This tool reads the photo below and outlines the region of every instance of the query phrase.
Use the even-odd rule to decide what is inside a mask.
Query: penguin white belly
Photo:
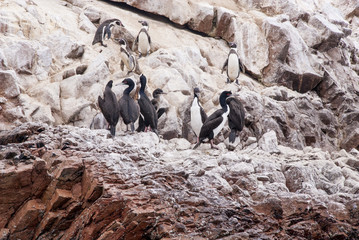
[[[147,54],[150,50],[150,46],[148,38],[146,33],[142,32],[139,34],[138,45],[138,49],[141,54]]]
[[[199,108],[197,97],[195,100],[194,98],[190,111],[191,109],[191,126],[197,137],[198,136],[199,136],[202,125],[203,125],[202,122],[200,110],[200,106]]]
[[[235,54],[230,54],[228,58],[228,65],[227,70],[228,78],[232,81],[234,81],[239,75],[239,65],[238,56]]]
[[[213,130],[214,134],[214,137],[218,135],[218,134],[223,128],[228,119],[229,110],[226,111],[228,112],[226,112],[222,115],[223,119],[223,120],[219,126]]]
[[[129,71],[130,67],[128,56],[127,57],[126,53],[122,52],[120,53],[120,57],[126,66]]]

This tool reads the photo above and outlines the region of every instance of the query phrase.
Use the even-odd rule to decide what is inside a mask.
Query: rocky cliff
[[[358,239],[359,233],[358,193],[359,189],[359,153],[342,151],[329,153],[316,148],[306,147],[303,152],[264,141],[260,143],[262,148],[275,147],[279,150],[276,154],[251,147],[228,152],[223,143],[219,144],[220,150],[211,150],[207,145],[200,151],[193,151],[189,142],[181,137],[168,140],[159,139],[154,133],[119,134],[114,138],[108,137],[108,131],[66,126],[53,127],[42,124],[25,124],[13,130],[4,132],[0,136],[0,144],[8,144],[0,152],[1,166],[0,227],[1,239],[187,239]]]
[[[358,235],[357,195],[359,183],[358,163],[359,131],[359,6],[356,1],[270,1],[191,1],[111,1],[5,0],[0,3],[0,154],[1,164],[0,239],[151,239],[183,237],[238,239],[355,239]],[[162,104],[169,108],[159,123],[160,139],[150,133],[124,134],[125,124],[119,124],[116,139],[107,138],[107,130],[89,130],[93,116],[98,112],[97,99],[110,79],[119,84],[128,72],[120,68],[119,45],[114,39],[124,37],[131,45],[140,28],[138,21],[146,19],[154,46],[149,56],[138,59],[139,68],[149,79],[148,93],[159,87],[168,93],[162,97]],[[237,93],[246,110],[246,125],[232,151],[227,150],[228,127],[218,136],[219,150],[209,150],[205,144],[195,151],[190,148],[195,138],[188,121],[193,87],[202,88],[201,102],[208,114],[218,107],[218,94],[225,89]],[[220,72],[229,51],[227,41],[235,41],[246,71],[239,78],[240,86],[226,83],[226,76]],[[91,44],[98,25],[109,18],[119,18],[126,27],[115,27],[107,48]],[[115,85],[113,89],[119,98],[125,88]],[[138,82],[137,72],[131,75]]]

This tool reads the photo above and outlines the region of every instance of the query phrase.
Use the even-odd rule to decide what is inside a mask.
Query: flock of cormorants
[[[106,85],[103,97],[98,96],[98,104],[105,119],[112,136],[115,136],[116,126],[121,116],[128,129],[129,124],[132,133],[135,131],[134,123],[138,120],[138,127],[136,131],[153,131],[158,135],[157,125],[158,119],[167,109],[163,108],[159,108],[159,96],[165,93],[160,89],[156,89],[153,93],[153,97],[152,102],[145,93],[147,79],[144,74],[140,74],[140,88],[134,99],[130,94],[135,88],[136,84],[131,78],[125,78],[121,83],[128,86],[124,91],[122,97],[118,100],[112,89],[113,83],[112,79]],[[208,117],[200,103],[199,98],[200,90],[196,87],[194,90],[194,98],[190,109],[191,121],[191,126],[197,137],[197,142],[193,149],[195,149],[202,143],[206,141],[210,142],[212,148],[216,148],[213,142],[214,137],[218,135],[223,128],[227,120],[231,131],[229,135],[229,142],[234,143],[238,131],[242,130],[244,126],[244,117],[245,113],[242,103],[229,91],[223,91],[220,95],[219,100],[221,107]],[[234,82],[238,84],[238,78],[241,71],[245,71],[238,55],[236,43],[229,42],[230,50],[222,69],[222,74],[225,70],[227,74],[227,83]],[[132,50],[134,52],[136,46],[139,53],[139,57],[146,56],[150,53],[151,47],[151,39],[148,31],[149,27],[147,21],[139,21],[142,25],[142,27],[133,43]],[[97,30],[92,44],[100,43],[102,46],[107,47],[103,40],[110,39],[112,28],[116,25],[124,27],[119,19],[109,19],[100,24]],[[125,39],[119,39],[118,42],[121,47],[120,53],[121,63],[121,71],[126,66],[128,74],[138,68],[135,56],[131,54]]]

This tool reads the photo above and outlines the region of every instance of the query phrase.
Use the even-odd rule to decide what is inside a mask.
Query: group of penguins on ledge
[[[145,92],[147,81],[146,75],[140,74],[140,89],[136,92],[135,99],[131,97],[130,93],[136,86],[135,82],[130,78],[125,78],[121,83],[128,86],[124,91],[122,96],[118,101],[115,93],[112,90],[113,82],[111,79],[106,85],[103,96],[98,96],[98,104],[103,115],[107,122],[111,135],[115,137],[116,126],[121,116],[128,129],[130,124],[132,134],[135,130],[134,123],[138,120],[138,127],[135,131],[153,131],[158,135],[157,127],[158,119],[165,111],[163,108],[159,108],[156,100],[160,94],[165,93],[160,89],[156,89],[153,93],[153,97],[152,102]],[[230,129],[229,142],[234,143],[237,133],[243,129],[245,112],[242,103],[229,91],[224,91],[219,95],[219,100],[221,108],[217,110],[208,117],[199,101],[200,90],[196,87],[194,90],[194,96],[190,111],[191,118],[190,122],[192,129],[197,137],[197,142],[193,149],[195,149],[202,143],[206,141],[210,142],[212,148],[217,148],[213,143],[213,139],[220,133],[227,121]],[[235,43],[229,42],[230,50],[222,69],[222,74],[226,69],[227,77],[227,83],[234,82],[238,84],[238,78],[241,71],[244,71],[244,67],[240,60],[237,51],[237,47]],[[139,21],[142,25],[142,27],[133,43],[132,52],[136,47],[139,53],[139,57],[146,56],[150,53],[151,47],[151,39],[148,31],[149,27],[147,21]],[[98,27],[92,44],[100,43],[103,47],[108,47],[103,41],[111,38],[111,32],[114,26],[124,26],[119,19],[111,19],[105,21]],[[125,64],[129,73],[135,70],[137,65],[136,59],[130,52],[125,39],[117,40],[121,47],[120,54],[122,71]]]

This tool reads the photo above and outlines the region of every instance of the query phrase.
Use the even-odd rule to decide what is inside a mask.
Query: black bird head
[[[232,92],[230,91],[223,91],[220,95],[220,104],[222,107],[226,107],[226,100],[231,94],[232,96]]]
[[[160,97],[158,96],[161,94],[165,94],[162,89],[158,88],[154,90],[152,95],[153,97],[154,98]]]
[[[134,85],[134,81],[130,78],[127,78],[123,80],[122,83],[122,84],[127,85]]]
[[[118,41],[120,45],[125,45],[126,47],[127,44],[125,39],[122,38],[118,40]]]
[[[229,42],[229,47],[232,48],[237,48],[237,44],[234,42]]]
[[[148,23],[147,22],[143,20],[141,20],[137,21],[143,25],[141,26],[147,26],[148,28]]]
[[[111,80],[107,83],[106,87],[112,88],[113,82],[113,80]]]
[[[140,81],[141,85],[146,85],[147,80],[144,74],[141,74],[140,77]]]
[[[120,26],[123,27],[124,27],[124,26],[120,20],[117,20],[115,23]]]
[[[237,93],[233,94],[232,94],[226,98],[226,103],[229,104],[232,100],[237,99],[235,98],[239,96],[239,94],[235,94]]]
[[[197,87],[195,88],[194,89],[194,96],[199,97],[200,91],[201,90]]]

